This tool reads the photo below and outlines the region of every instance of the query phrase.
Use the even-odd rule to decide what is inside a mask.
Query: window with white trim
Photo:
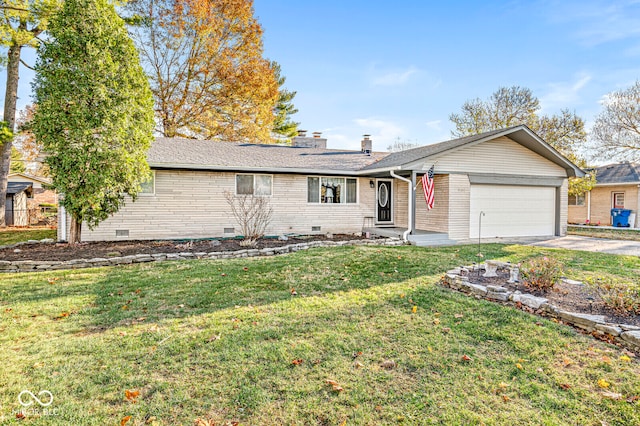
[[[272,196],[272,175],[246,174],[236,174],[236,195],[245,195],[268,196]]]
[[[142,195],[154,195],[155,193],[155,171],[151,169],[149,176],[143,181],[142,181],[140,185],[141,189],[139,194]]]
[[[307,177],[308,195],[308,203],[335,204],[353,204],[357,203],[357,178],[328,177]]]
[[[580,194],[578,195],[569,195],[568,198],[568,205],[571,206],[584,206],[585,204],[585,196],[584,194]]]

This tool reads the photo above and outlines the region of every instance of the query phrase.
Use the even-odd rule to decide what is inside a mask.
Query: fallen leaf
[[[400,298],[405,298],[405,294],[404,293],[400,295]]]
[[[382,406],[378,405],[376,405],[374,409],[379,412],[382,411]]]
[[[140,395],[140,391],[135,391],[125,390],[125,396],[127,400],[133,403],[134,403],[138,402],[136,400],[139,395]]]
[[[604,379],[599,379],[597,383],[599,387],[604,388],[608,388],[610,385],[611,384]]]
[[[558,385],[564,390],[569,390],[571,387],[571,385],[565,383]]]
[[[626,355],[621,355],[619,359],[624,362],[631,362],[631,358],[630,357]]]
[[[352,358],[354,359],[360,356],[362,356],[363,352],[361,351],[356,352],[352,353]]]
[[[19,413],[16,413],[15,417],[17,418],[15,419],[24,419],[26,416],[21,412],[17,412]]]
[[[505,403],[511,400],[510,399],[507,395],[502,395],[503,402],[505,402]]]
[[[126,423],[127,423],[131,420],[131,416],[125,416],[127,417],[122,418],[120,424],[122,426],[126,425]]]
[[[290,293],[292,296],[296,296],[298,294],[296,290],[294,289],[296,288],[291,288]]]
[[[417,307],[415,304],[412,308],[412,313],[416,313],[417,311]]]
[[[244,272],[245,271],[248,271],[250,269],[247,267],[243,267]]]
[[[432,347],[430,346],[428,346],[427,349],[429,353],[432,353],[433,351]]]
[[[346,426],[347,422],[346,418],[340,425],[341,426]]]
[[[334,380],[330,379],[326,379],[325,382],[330,385],[335,386],[339,385],[338,384],[338,382]]]
[[[55,282],[59,280],[59,277],[55,277],[51,278],[47,278],[48,283],[51,284],[55,284]]]
[[[443,327],[442,330],[442,332],[446,334],[450,332],[452,330],[448,327]]]
[[[461,318],[465,317],[464,316],[463,314],[454,314],[454,317],[458,319]]]
[[[563,365],[566,367],[570,366],[572,363],[572,361],[568,358],[565,357],[563,360]]]
[[[333,385],[332,387],[333,391],[340,392],[342,392],[344,390],[341,386],[337,385]]]
[[[305,361],[302,359],[295,359],[290,363],[293,365],[299,365],[303,363]]]
[[[607,364],[611,364],[611,358],[605,355],[602,356],[602,361]]]
[[[392,369],[396,367],[397,365],[395,361],[393,360],[384,360],[380,365],[382,368],[387,369]]]
[[[633,403],[637,401],[640,401],[640,396],[636,395],[628,398],[625,400],[629,403]]]
[[[438,325],[440,324],[440,320],[439,318],[435,318],[432,322],[434,325]]]
[[[128,305],[124,305],[120,308],[123,310],[127,310],[129,308]]]
[[[520,370],[523,370],[523,366],[519,363],[516,363],[516,367]]]
[[[463,360],[461,361],[471,361],[471,357],[469,357],[469,356],[465,354],[466,355],[463,355],[461,359]]]
[[[360,368],[364,367],[364,364],[360,363],[362,362],[356,361],[354,363],[354,367],[356,368]]]
[[[603,391],[602,394],[605,398],[616,400],[621,400],[622,398],[622,394],[609,391]]]
[[[219,335],[213,335],[208,339],[208,343],[209,342],[215,341],[221,339],[221,335],[217,334]]]

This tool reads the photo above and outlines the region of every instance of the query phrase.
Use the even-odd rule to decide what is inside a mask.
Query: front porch
[[[454,245],[458,242],[450,239],[447,233],[416,229],[407,237],[410,243],[417,246],[431,246]],[[402,239],[404,234],[407,230],[407,228],[397,227],[365,227],[362,232],[368,232],[372,235]]]

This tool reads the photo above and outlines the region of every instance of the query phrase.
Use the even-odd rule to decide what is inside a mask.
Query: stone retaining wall
[[[85,259],[78,259],[66,261],[0,261],[0,273],[34,272],[109,266],[137,263],[198,259],[221,259],[269,256],[294,252],[311,248],[356,245],[376,245],[397,246],[404,245],[404,241],[394,238],[382,239],[353,240],[345,241],[314,241],[306,243],[291,244],[286,246],[258,249],[246,249],[237,251],[211,252],[190,252],[159,254],[141,254],[117,257]]]
[[[526,308],[530,311],[539,315],[555,318],[593,335],[619,344],[630,349],[636,353],[640,354],[640,327],[625,324],[607,323],[603,315],[594,315],[565,311],[549,303],[547,299],[516,291],[512,292],[503,286],[482,285],[470,282],[468,276],[461,275],[462,268],[472,272],[485,267],[481,264],[467,267],[452,269],[446,273],[441,282],[445,286],[476,297],[498,302],[515,304]],[[508,263],[502,263],[501,267],[509,267]]]

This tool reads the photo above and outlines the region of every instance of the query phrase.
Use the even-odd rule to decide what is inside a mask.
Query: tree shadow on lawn
[[[277,257],[232,259],[223,261],[215,260],[201,260],[148,264],[93,270],[98,278],[93,282],[82,281],[69,292],[59,296],[91,294],[94,300],[92,304],[78,312],[86,317],[86,327],[100,331],[110,328],[131,324],[143,318],[145,323],[161,321],[211,313],[239,306],[258,306],[299,298],[385,285],[418,277],[433,276],[435,280],[448,269],[461,263],[467,264],[474,247],[452,247],[436,250],[412,246],[392,247],[361,246],[310,250]],[[508,255],[501,245],[493,245],[490,250],[492,257]],[[43,291],[39,290],[20,300],[43,300]],[[13,291],[26,291],[28,286],[23,285]]]

